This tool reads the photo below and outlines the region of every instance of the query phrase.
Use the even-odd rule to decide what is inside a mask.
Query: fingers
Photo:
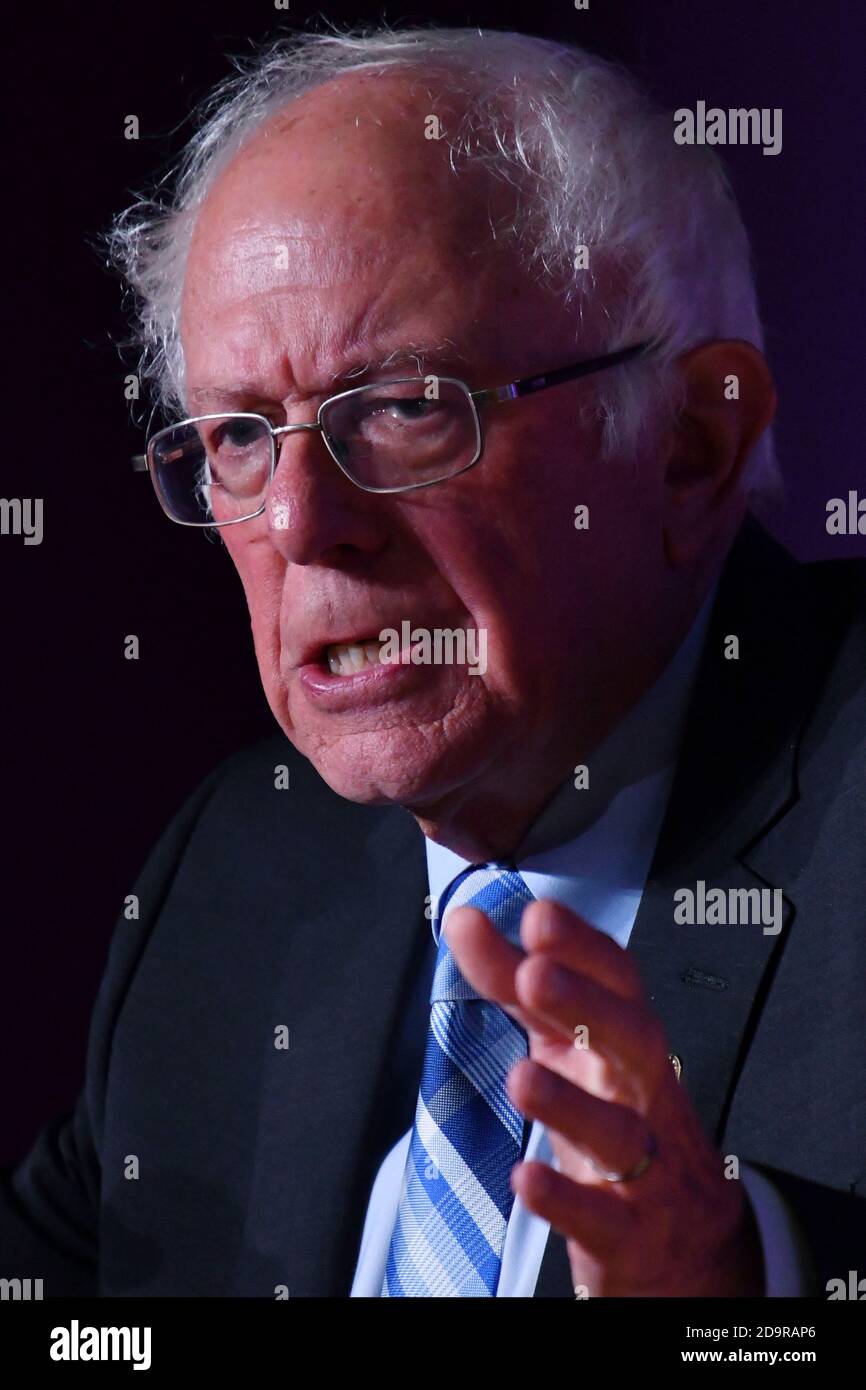
[[[497,932],[486,915],[480,909],[465,906],[452,910],[444,927],[445,936],[457,966],[463,976],[482,996],[496,1003],[518,1022],[532,1038],[546,1037],[560,1043],[561,1035],[554,1025],[541,1018],[534,1017],[518,1000],[515,981],[517,970],[526,957],[523,951],[512,945]]]
[[[444,932],[456,964],[462,975],[482,996],[500,1005],[528,1031],[534,1026],[519,1005],[515,986],[516,970],[525,957],[524,952],[511,944],[498,933],[488,918],[480,909],[465,906],[452,910],[444,927]]]
[[[548,899],[531,902],[524,911],[521,924],[522,951],[504,940],[479,909],[465,907],[456,909],[449,915],[445,932],[460,969],[478,988],[481,977],[500,988],[507,988],[508,978],[527,952],[544,956],[590,979],[625,999],[639,999],[644,991],[633,957],[602,932],[586,923],[566,906]]]
[[[529,943],[541,942],[545,947],[528,955],[504,939],[478,908],[457,907],[449,916],[444,930],[458,969],[482,996],[497,1002],[530,1033],[562,1043],[574,1041],[576,1026],[585,1027],[588,1048],[611,1062],[649,1093],[667,1069],[667,1045],[660,1025],[646,1004],[635,966],[622,950],[561,905],[546,901],[531,904],[524,914],[524,936]],[[560,953],[570,961],[586,961],[591,974],[560,964]]]
[[[466,906],[452,910],[443,930],[459,971],[486,998],[491,998],[502,1004],[508,1003],[516,1005],[515,976],[517,968],[525,958],[525,953],[510,943],[498,933],[486,915],[480,909]]]
[[[636,1081],[648,1087],[667,1069],[667,1049],[660,1023],[642,1002],[624,999],[591,980],[561,966],[548,957],[534,954],[524,958],[515,973],[514,986],[518,1004],[534,1017],[556,1031],[563,1040],[573,1040],[576,1027],[585,1027],[588,1048],[614,1063]]]
[[[635,1214],[632,1206],[603,1187],[578,1183],[541,1162],[529,1161],[516,1165],[511,1174],[512,1189],[528,1209],[549,1222],[561,1234],[578,1242],[584,1252],[600,1260],[616,1259],[635,1227]]]
[[[536,952],[554,959],[560,964],[586,976],[624,998],[638,998],[642,993],[642,983],[632,957],[604,933],[589,925],[567,907],[550,899],[532,902],[524,912],[521,923],[521,940],[526,952]]]
[[[603,1173],[625,1173],[636,1167],[655,1141],[651,1130],[645,1119],[630,1107],[597,1098],[549,1069],[528,1058],[514,1065],[508,1076],[507,1089],[511,1100],[528,1118],[538,1120],[586,1156]]]

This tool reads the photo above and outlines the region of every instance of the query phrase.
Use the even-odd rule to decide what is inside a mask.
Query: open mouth
[[[378,637],[369,637],[350,643],[329,644],[324,650],[323,663],[332,674],[343,676],[351,676],[366,668],[379,665],[382,643]]]

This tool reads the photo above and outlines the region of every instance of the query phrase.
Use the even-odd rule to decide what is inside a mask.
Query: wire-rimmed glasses
[[[483,455],[484,441],[479,407],[487,403],[507,401],[613,367],[652,350],[653,344],[642,343],[497,387],[473,391],[457,378],[429,375],[365,385],[337,393],[321,402],[315,422],[275,426],[266,416],[253,412],[230,412],[192,417],[161,429],[150,438],[145,454],[133,457],[133,468],[149,473],[160,504],[171,520],[187,526],[218,527],[235,524],[262,514],[284,437],[299,431],[318,431],[337,466],[356,486],[370,493],[397,493],[425,487],[453,478],[473,467]]]

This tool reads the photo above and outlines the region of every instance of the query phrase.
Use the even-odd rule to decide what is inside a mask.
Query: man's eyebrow
[[[371,376],[395,367],[412,367],[418,375],[426,375],[426,367],[431,361],[454,363],[466,361],[451,339],[445,339],[438,343],[430,343],[398,346],[382,357],[371,359],[359,359],[334,373],[331,378],[331,385],[353,380],[360,376]]]
[[[184,393],[187,404],[214,402],[218,401],[225,404],[234,404],[259,394],[258,388],[252,383],[237,383],[233,386],[211,385],[190,388]]]
[[[434,361],[438,364],[465,363],[465,358],[449,338],[438,343],[403,345],[395,348],[381,357],[372,358],[356,357],[346,363],[328,377],[327,390],[338,390],[341,386],[352,383],[363,377],[374,379],[379,373],[398,368],[412,369],[410,374],[428,375],[427,367]],[[189,406],[218,403],[222,406],[240,408],[245,401],[266,396],[267,392],[262,391],[260,382],[249,381],[223,385],[215,384],[192,387],[185,394]]]

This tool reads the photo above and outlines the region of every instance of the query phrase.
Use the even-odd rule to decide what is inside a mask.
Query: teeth
[[[363,643],[351,644],[332,644],[325,649],[328,667],[332,674],[351,675],[365,667],[379,664],[380,644],[376,640]]]

